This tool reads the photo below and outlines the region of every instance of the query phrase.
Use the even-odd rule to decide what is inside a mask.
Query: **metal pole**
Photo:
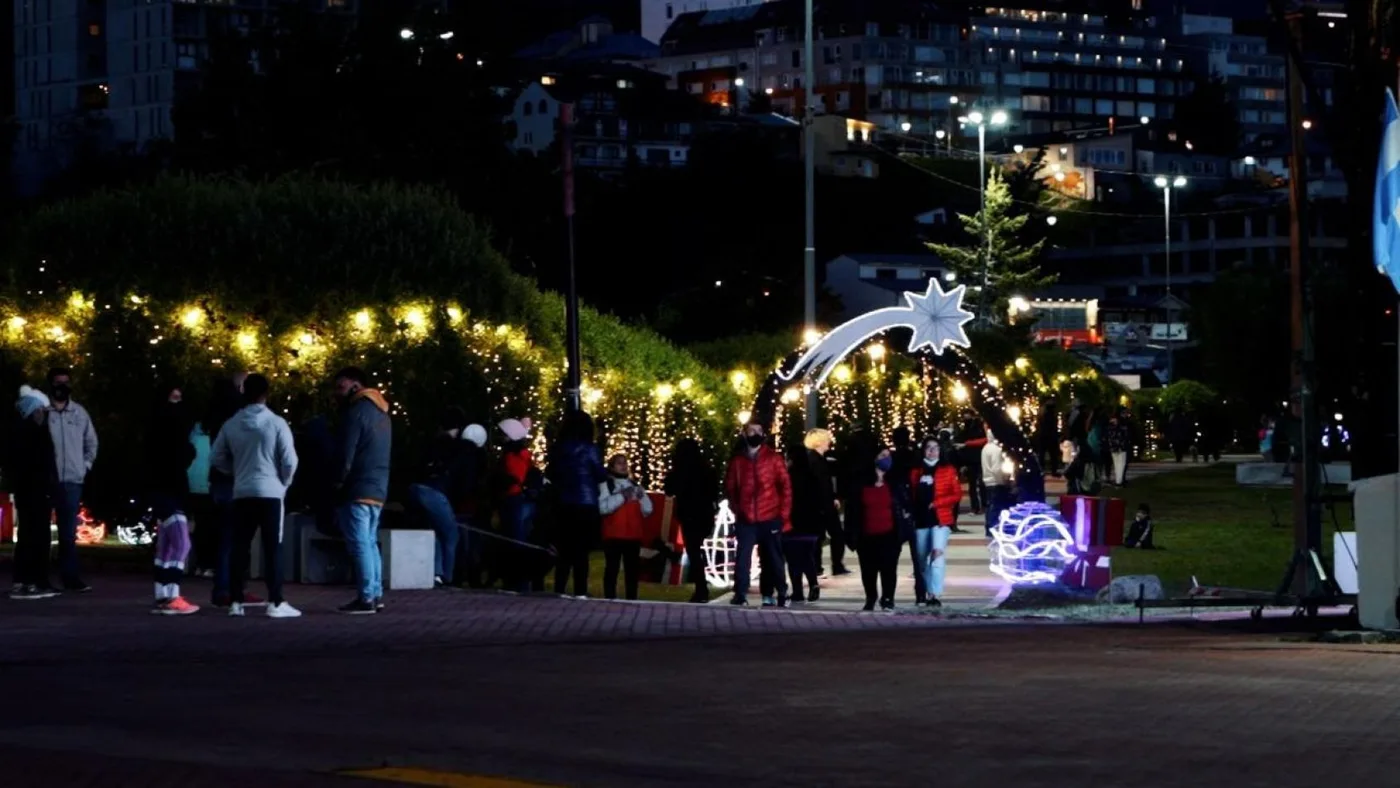
[[[566,218],[568,245],[568,262],[566,304],[566,337],[567,373],[565,393],[566,397],[566,408],[571,411],[581,410],[581,360],[579,326],[579,308],[575,262],[574,203],[574,169],[572,143],[573,105],[565,103],[560,105],[560,116],[562,135],[561,151],[564,187],[564,213]]]
[[[983,248],[983,254],[984,258],[982,284],[979,294],[979,302],[978,315],[979,319],[990,322],[986,312],[987,306],[987,290],[989,286],[989,274],[991,251],[991,236],[990,229],[987,225],[986,176],[985,163],[985,123],[978,123],[979,164],[979,189],[981,202],[980,217],[984,235]]]
[[[1321,517],[1317,462],[1319,437],[1314,398],[1315,350],[1310,326],[1311,294],[1306,268],[1308,261],[1306,159],[1302,73],[1297,53],[1301,42],[1301,14],[1294,13],[1287,16],[1289,32],[1296,46],[1290,47],[1288,62],[1288,119],[1290,126],[1291,150],[1289,193],[1290,201],[1290,270],[1293,367],[1293,408],[1299,426],[1298,469],[1294,477],[1295,552],[1293,565],[1292,590],[1299,597],[1308,597],[1321,590],[1312,583],[1314,572],[1311,556],[1321,551]]]
[[[813,0],[805,0],[804,81],[804,149],[805,179],[804,305],[804,335],[816,329],[816,264],[814,207],[815,177],[815,75],[813,49]],[[807,391],[804,416],[805,429],[814,429],[818,423],[818,398],[815,388]]]
[[[1172,186],[1169,182],[1164,189],[1164,228],[1165,274],[1167,305],[1167,315],[1168,321],[1166,334],[1168,359],[1168,383],[1174,383],[1174,349],[1172,332],[1173,320],[1173,311],[1171,301],[1171,234],[1170,211]]]

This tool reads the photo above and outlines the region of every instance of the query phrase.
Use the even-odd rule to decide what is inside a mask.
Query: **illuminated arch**
[[[999,391],[961,349],[971,346],[963,327],[974,317],[961,307],[964,285],[945,292],[936,279],[930,279],[925,293],[905,292],[906,306],[875,309],[835,327],[814,342],[792,352],[766,379],[755,395],[750,418],[772,427],[779,409],[781,390],[799,380],[818,390],[841,361],[853,351],[871,339],[898,327],[912,331],[908,353],[965,385],[969,392],[969,404],[990,427],[992,435],[1015,464],[1015,473],[1020,501],[1045,502],[1043,474],[1038,455],[1024,434],[1007,413],[1007,406]]]

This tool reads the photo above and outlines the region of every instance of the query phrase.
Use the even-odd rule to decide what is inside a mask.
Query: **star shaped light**
[[[944,291],[935,279],[930,279],[925,293],[904,292],[907,305],[877,309],[854,318],[832,329],[813,343],[788,372],[779,374],[781,378],[790,381],[819,369],[813,385],[819,388],[836,367],[838,362],[867,339],[895,327],[907,327],[913,330],[909,351],[914,352],[927,346],[940,355],[950,344],[968,348],[970,342],[963,326],[975,317],[960,306],[967,287],[960,285],[950,291]]]
[[[912,353],[927,345],[937,354],[941,354],[947,346],[954,345],[966,348],[971,344],[963,326],[974,319],[974,315],[962,308],[962,301],[966,291],[966,285],[960,285],[950,291],[944,291],[935,278],[930,278],[926,292],[921,295],[911,291],[903,293],[909,308],[914,314],[910,316],[908,325],[913,331],[909,348]]]

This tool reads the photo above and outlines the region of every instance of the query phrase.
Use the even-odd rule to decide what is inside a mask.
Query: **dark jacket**
[[[20,418],[16,420],[5,444],[4,469],[6,486],[18,498],[31,499],[48,495],[51,487],[56,483],[58,477],[52,436],[47,426],[35,424],[32,420]]]
[[[151,424],[146,435],[146,469],[149,475],[149,493],[158,496],[166,496],[182,502],[189,492],[188,470],[195,457],[195,450],[190,438],[192,424],[183,403],[161,403],[154,411]]]
[[[674,497],[674,514],[679,519],[686,544],[698,546],[703,539],[708,538],[713,530],[719,487],[718,476],[708,463],[701,462],[692,467],[675,467],[667,474],[664,485],[666,495]]]
[[[420,475],[419,482],[444,494],[456,510],[461,510],[475,498],[480,480],[484,456],[482,449],[470,441],[445,434],[438,434],[430,444],[426,461]]]
[[[392,427],[387,401],[374,389],[360,389],[345,407],[339,426],[336,480],[338,484],[339,499],[342,503],[355,502],[383,505],[388,496],[392,439]]]
[[[827,471],[824,458],[812,450],[802,449],[800,453],[794,452],[789,473],[792,490],[791,522],[793,536],[818,537],[827,532],[826,510],[832,508],[832,498],[829,477],[824,486],[820,475]]]
[[[294,447],[299,459],[299,465],[287,498],[288,508],[293,510],[308,509],[314,512],[322,512],[335,505],[334,492],[335,442],[327,417],[318,415],[302,423],[294,432]]]
[[[598,502],[599,485],[608,478],[603,466],[598,447],[593,443],[575,440],[565,440],[560,442],[550,451],[547,475],[560,502],[566,505],[596,507]]]

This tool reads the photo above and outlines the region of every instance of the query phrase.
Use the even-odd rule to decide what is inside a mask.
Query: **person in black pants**
[[[713,532],[719,482],[714,468],[704,456],[698,442],[692,438],[685,438],[678,441],[673,449],[670,470],[665,479],[664,492],[674,498],[673,515],[679,519],[684,546],[689,564],[690,578],[696,590],[689,601],[696,603],[709,602],[709,587],[706,573],[707,563],[702,544]]]
[[[572,573],[574,596],[587,597],[590,553],[600,539],[599,486],[609,477],[603,466],[600,450],[595,442],[595,426],[591,416],[582,411],[571,411],[565,416],[556,441],[551,445],[547,472],[555,497],[557,520],[556,546],[559,554],[554,583],[555,593],[563,596]]]
[[[981,458],[982,450],[988,440],[981,420],[974,411],[968,410],[958,436],[959,464],[967,479],[970,508],[973,515],[982,514],[985,491],[982,481],[982,465]]]
[[[4,442],[6,480],[14,494],[17,529],[13,565],[14,585],[9,598],[17,600],[39,600],[58,596],[50,584],[50,531],[48,524],[52,508],[50,494],[56,481],[57,475],[52,437],[46,424],[48,399],[43,393],[25,386],[21,390],[16,406],[20,418]]]
[[[902,546],[905,527],[903,488],[886,482],[894,463],[888,448],[881,447],[869,467],[865,481],[848,503],[846,525],[850,544],[858,553],[863,584],[866,594],[865,611],[873,611],[877,602],[883,610],[893,610],[898,557]]]
[[[814,462],[825,466],[825,461],[819,454],[802,445],[794,445],[788,449],[788,467],[792,491],[791,530],[783,534],[783,549],[792,586],[791,602],[816,601],[820,596],[816,563],[819,551],[820,537],[827,531],[823,508],[829,497],[824,492],[813,468]],[[804,578],[809,592],[804,596],[803,585]]]

